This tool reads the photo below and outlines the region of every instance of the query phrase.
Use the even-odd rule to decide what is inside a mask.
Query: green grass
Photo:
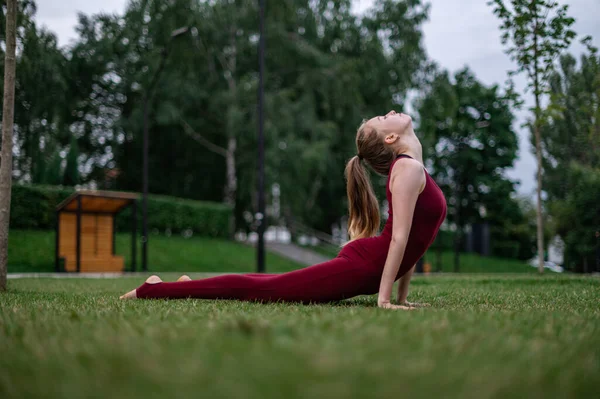
[[[138,284],[142,278],[93,280],[73,279],[31,279],[9,280],[9,292],[0,295],[0,395],[2,399],[32,397],[163,398],[170,397],[233,398],[373,398],[418,397],[499,398],[508,397],[541,398],[596,397],[600,383],[600,279],[568,276],[479,276],[418,277],[413,282],[410,298],[431,303],[433,308],[410,312],[377,309],[375,297],[362,297],[332,305],[260,304],[231,301],[182,300],[178,301],[119,301],[116,296]]]
[[[177,236],[168,237],[152,235],[148,246],[149,270],[163,272],[167,271],[190,272],[253,272],[256,268],[256,252],[254,248],[231,241],[210,238],[194,237],[187,239]],[[49,231],[11,230],[9,237],[8,260],[9,258],[8,272],[54,272],[55,234]],[[302,265],[268,252],[266,260],[269,271],[274,272],[282,272],[298,269]],[[125,257],[126,266],[129,266],[131,250],[131,236],[127,234],[117,234],[116,241],[116,253]],[[139,247],[137,260],[138,270],[141,266],[141,247]]]
[[[477,254],[469,253],[460,253],[460,272],[471,273],[535,273],[536,269],[526,264],[526,262],[513,259],[498,258],[492,257],[483,257]],[[441,258],[441,272],[454,272],[454,253],[450,251],[443,251]],[[335,257],[339,250],[332,246],[324,246],[308,247],[311,249],[326,256]],[[432,271],[438,271],[438,260],[436,250],[432,249],[425,254],[425,260],[432,264]],[[553,273],[549,270],[548,273]]]

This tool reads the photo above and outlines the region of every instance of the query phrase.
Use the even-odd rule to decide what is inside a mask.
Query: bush
[[[520,243],[517,241],[501,241],[492,243],[492,256],[503,258],[507,258],[518,259],[520,251]]]
[[[231,208],[223,204],[190,200],[166,196],[150,195],[148,199],[148,226],[149,230],[157,229],[161,231],[168,229],[175,233],[190,229],[194,235],[202,236],[230,238],[230,219],[232,215]],[[73,189],[51,186],[23,185],[14,185],[12,189],[10,227],[14,229],[28,229],[45,230],[54,229],[56,221],[56,208],[60,202],[73,193]],[[131,208],[127,208],[117,216],[117,230],[124,231],[131,231]],[[141,231],[142,221],[142,201],[140,200],[137,207],[138,211],[138,231]]]
[[[436,239],[432,245],[432,249],[440,249],[450,251],[454,250],[454,244],[456,233],[452,231],[448,230],[440,230],[437,235]]]
[[[19,185],[13,185],[11,199],[10,229],[28,229],[45,230],[54,228],[56,221],[56,214],[55,210],[59,203],[72,194],[74,190],[55,186]]]

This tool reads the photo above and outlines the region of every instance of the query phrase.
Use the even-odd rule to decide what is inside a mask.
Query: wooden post
[[[78,273],[80,272],[81,254],[81,222],[82,202],[81,200],[82,196],[78,196],[77,199],[76,225],[76,269]]]
[[[59,250],[60,236],[59,238],[60,230],[60,212],[57,211],[55,214],[56,214],[55,230],[55,272],[60,272],[60,257]]]
[[[113,214],[112,217],[112,255],[114,256],[116,253],[116,218],[117,214]]]
[[[131,252],[132,250],[131,257],[131,271],[134,272],[136,271],[136,266],[137,244],[137,202],[135,199],[132,203],[132,233]]]

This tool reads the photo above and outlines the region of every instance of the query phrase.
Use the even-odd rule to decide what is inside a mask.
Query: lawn
[[[489,257],[485,257],[472,253],[460,253],[460,266],[459,271],[466,273],[536,273],[536,269],[528,265],[523,261],[512,259]],[[437,264],[438,260],[436,251],[433,249],[426,253],[424,259],[432,265],[432,271],[438,271],[438,265],[441,272],[454,272],[454,253],[451,251],[443,251],[441,255],[441,265]],[[306,247],[326,256],[335,257],[339,249],[331,245],[324,246]]]
[[[256,267],[256,253],[254,248],[231,241],[200,237],[184,238],[180,236],[165,237],[164,235],[154,235],[150,237],[149,254],[149,270],[160,272],[178,271],[191,272],[254,272]],[[55,235],[52,231],[11,230],[9,238],[9,272],[54,272]],[[476,254],[461,254],[461,272],[472,273],[535,273],[536,269],[518,260],[483,257]],[[294,262],[267,251],[267,267],[269,272],[284,272],[304,267]],[[124,256],[129,268],[131,249],[131,238],[129,234],[117,234],[116,241],[117,254]],[[453,272],[453,252],[442,252],[442,272]],[[339,252],[339,248],[330,247],[309,247],[332,259]],[[436,252],[430,251],[424,258],[432,263],[433,271],[436,271],[437,263]],[[141,266],[141,245],[138,251],[138,271]]]
[[[362,297],[331,305],[261,304],[226,301],[181,300],[177,301],[119,301],[116,296],[141,282],[142,278],[89,280],[79,279],[9,279],[9,292],[0,295],[0,397],[4,399],[30,397],[166,398],[170,397],[233,398],[385,398],[446,397],[475,398],[534,397],[541,398],[596,397],[600,381],[600,279],[569,276],[417,276],[412,286],[411,299],[432,303],[432,308],[409,312],[377,309],[374,297]]]
[[[231,241],[200,237],[185,238],[178,236],[151,235],[148,248],[149,270],[160,272],[169,271],[200,272],[254,272],[256,268],[256,252],[254,248]],[[54,272],[55,240],[55,233],[50,231],[11,230],[9,235],[8,272]],[[283,272],[298,269],[301,265],[272,253],[267,252],[266,262],[269,272]],[[116,253],[125,257],[126,266],[130,266],[131,242],[131,236],[127,234],[116,234]],[[138,251],[137,266],[139,271],[141,266],[141,245]]]

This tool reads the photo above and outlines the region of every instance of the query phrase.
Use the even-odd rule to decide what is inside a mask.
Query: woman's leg
[[[356,295],[373,293],[377,291],[378,279],[366,265],[358,263],[344,257],[338,257],[330,261],[302,269],[282,274],[261,274],[227,275],[198,280],[175,282],[161,282],[154,284],[145,283],[136,290],[136,297],[141,298],[173,298],[232,299],[255,301],[279,301],[322,302],[345,299]]]

